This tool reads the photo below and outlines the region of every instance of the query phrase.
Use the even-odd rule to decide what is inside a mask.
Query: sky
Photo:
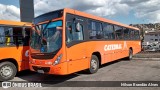
[[[70,8],[82,11],[88,13],[105,18],[120,22],[126,24],[135,24],[154,23],[160,23],[160,0],[34,0],[34,4],[35,16],[51,11],[64,8]],[[13,20],[20,21],[20,17],[19,0],[0,0],[0,19]]]

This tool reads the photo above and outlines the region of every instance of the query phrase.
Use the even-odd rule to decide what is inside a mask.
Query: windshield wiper
[[[48,26],[51,22],[53,20],[50,20],[47,24],[42,31],[43,32],[43,36],[47,31],[45,31]]]
[[[40,43],[42,48],[43,46],[43,38],[45,32],[46,34],[46,31],[45,31],[50,23],[51,23],[52,20],[50,20],[47,24],[41,31],[40,36],[41,38]]]

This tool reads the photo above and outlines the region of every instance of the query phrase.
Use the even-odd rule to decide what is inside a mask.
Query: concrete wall
[[[20,4],[20,15],[21,21],[26,22],[32,22],[32,21],[34,17],[34,6],[33,1],[35,0],[19,0]]]

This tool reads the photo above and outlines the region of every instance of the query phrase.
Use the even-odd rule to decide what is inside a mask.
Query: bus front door
[[[73,15],[68,14],[67,16],[66,27],[66,36],[67,34],[66,41],[67,45],[66,49],[67,55],[67,60],[69,60],[68,65],[68,73],[71,73],[82,70],[87,69],[89,66],[88,61],[89,63],[87,56],[86,45],[84,41],[85,41],[85,38],[84,33],[86,32],[84,32],[86,28],[85,24],[86,22],[86,20],[81,17],[76,17]]]

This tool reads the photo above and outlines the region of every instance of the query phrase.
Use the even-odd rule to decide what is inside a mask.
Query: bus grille
[[[32,66],[32,67],[35,71],[39,70],[43,70],[45,72],[49,72],[50,70],[50,68],[48,67],[42,67]]]
[[[47,54],[41,55],[35,54],[31,54],[31,57],[34,59],[51,59],[56,55],[54,54]]]

